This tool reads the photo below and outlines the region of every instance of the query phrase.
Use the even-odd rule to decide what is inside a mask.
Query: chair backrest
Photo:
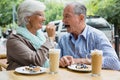
[[[6,70],[7,66],[7,58],[6,54],[0,54],[0,71]]]
[[[2,68],[0,64],[0,71],[2,71]]]
[[[0,71],[6,70],[7,66],[7,64],[5,63],[0,62]]]
[[[3,54],[0,54],[0,59],[4,59],[8,57],[7,56],[4,52]]]

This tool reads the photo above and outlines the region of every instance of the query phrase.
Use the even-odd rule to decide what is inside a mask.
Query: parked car
[[[114,35],[114,27],[110,24],[103,18],[98,16],[90,16],[86,18],[86,24],[87,24],[102,31],[103,31],[111,43],[113,41]],[[56,26],[56,40],[58,43],[58,41],[63,34],[67,33],[67,31],[62,21],[63,20],[57,20],[55,21],[51,21],[52,24],[53,22]],[[45,32],[45,27],[44,30]]]
[[[86,23],[91,26],[100,30],[105,33],[105,34],[111,43],[112,41],[113,43],[114,37],[114,29],[113,25],[112,25],[107,22],[108,21],[103,18],[98,16],[93,16],[91,17],[90,15],[88,18],[87,16]]]

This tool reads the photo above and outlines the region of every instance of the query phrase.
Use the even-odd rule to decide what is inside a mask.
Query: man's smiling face
[[[68,6],[64,9],[63,16],[63,21],[65,25],[66,29],[67,27],[67,32],[75,34],[73,33],[76,33],[78,30],[80,21],[79,23],[79,15],[77,15],[74,13],[73,6]]]

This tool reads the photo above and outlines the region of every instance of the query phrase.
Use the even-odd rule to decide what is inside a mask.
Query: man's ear
[[[85,19],[83,18],[85,18],[83,14],[80,14],[79,17],[80,21],[83,20]]]

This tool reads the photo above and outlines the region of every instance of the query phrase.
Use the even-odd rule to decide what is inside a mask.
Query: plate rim
[[[22,67],[17,67],[15,70],[15,72],[22,74],[38,74],[45,73],[47,69],[48,68],[40,67],[42,71],[32,72],[24,71],[23,68],[24,70],[25,66],[20,66]],[[20,70],[21,70],[21,71],[20,72]],[[22,73],[22,71],[23,71],[23,72]]]
[[[92,71],[92,67],[91,66],[92,65],[87,65],[91,67],[91,69],[86,70],[82,69],[77,69],[73,67],[70,66],[76,66],[78,64],[73,64],[69,66],[66,67],[69,69],[74,71],[83,72],[91,72]]]

